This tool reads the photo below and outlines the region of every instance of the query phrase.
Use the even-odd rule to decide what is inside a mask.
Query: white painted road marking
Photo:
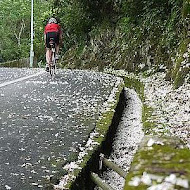
[[[1,84],[0,83],[0,88],[8,85],[22,81],[28,79],[39,75],[45,72],[44,70],[35,74],[20,78],[16,79],[12,81],[5,82]]]

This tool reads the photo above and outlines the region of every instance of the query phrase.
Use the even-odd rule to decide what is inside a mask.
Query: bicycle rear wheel
[[[54,70],[52,64],[51,64],[49,68],[50,75],[52,78],[54,74]]]
[[[53,64],[54,72],[54,76],[56,73],[56,56],[55,47],[53,50]]]

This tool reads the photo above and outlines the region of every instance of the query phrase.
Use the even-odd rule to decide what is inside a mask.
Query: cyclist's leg
[[[59,57],[59,44],[56,44],[56,55],[55,57],[58,61]]]
[[[51,59],[51,55],[50,50],[49,48],[46,48],[46,60],[47,64],[49,64]]]
[[[49,66],[51,58],[50,46],[49,41],[50,43],[50,33],[47,33],[45,38],[46,40],[45,39],[46,47],[46,71],[49,71]]]
[[[48,73],[49,69],[49,64],[50,60],[49,55],[49,48],[46,48],[46,70]]]
[[[46,53],[46,60],[47,62],[46,67],[46,71],[49,71],[50,64],[52,64],[52,53],[53,53],[51,49],[49,48],[47,48]]]

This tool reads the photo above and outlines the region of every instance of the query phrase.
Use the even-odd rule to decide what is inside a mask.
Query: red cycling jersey
[[[44,34],[47,34],[49,32],[57,32],[61,33],[61,29],[60,25],[53,23],[49,23],[51,24],[47,24],[45,27]]]

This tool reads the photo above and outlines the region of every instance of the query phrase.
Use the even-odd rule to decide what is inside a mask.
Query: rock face
[[[38,76],[10,84],[5,86],[1,85],[0,108],[0,151],[1,155],[0,160],[0,176],[1,178],[0,189],[9,189],[14,188],[15,190],[26,189],[36,189],[48,187],[53,183],[54,185],[60,177],[77,169],[77,173],[85,165],[83,161],[88,152],[84,152],[87,147],[89,151],[93,151],[93,145],[99,146],[100,141],[99,136],[104,136],[108,128],[113,115],[123,83],[121,79],[108,74],[84,71],[77,71],[63,70],[58,72],[55,79],[51,80],[49,74],[43,73]],[[11,78],[3,77],[1,84],[17,78],[16,73],[21,71],[21,76],[30,74],[24,70],[12,69],[1,69],[0,71],[2,76],[8,74],[16,77]],[[96,130],[97,124],[99,119],[104,117],[108,112],[110,118],[99,124],[98,130]],[[95,137],[99,141],[94,141]]]

